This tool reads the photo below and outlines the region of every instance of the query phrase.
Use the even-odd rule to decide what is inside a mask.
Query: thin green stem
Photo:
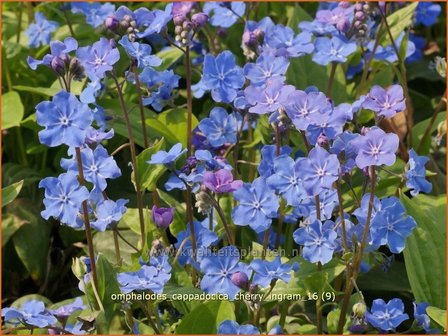
[[[341,219],[342,233],[342,239],[343,247],[346,254],[349,251],[348,248],[347,238],[345,220],[342,195],[341,187],[340,178],[336,181],[336,187],[338,199],[339,207],[339,214]]]
[[[192,93],[191,86],[192,88],[191,73],[190,48],[187,45],[185,52],[185,58],[186,80],[187,102],[187,157],[191,156],[192,152],[192,120],[193,116],[192,97]]]
[[[332,95],[334,80],[338,63],[336,62],[332,62],[331,67],[330,77],[329,78],[327,90],[327,94],[328,98],[332,99]]]
[[[224,213],[219,203],[213,196],[214,195],[209,194],[210,199],[214,207],[217,211],[219,216],[220,216],[222,223],[225,229],[228,240],[230,245],[234,245],[235,243],[231,234],[231,231]]]

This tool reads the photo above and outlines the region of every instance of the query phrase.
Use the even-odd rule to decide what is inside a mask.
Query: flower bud
[[[117,32],[118,28],[118,27],[120,23],[116,17],[112,15],[113,16],[108,16],[105,20],[105,27],[109,30],[113,32]]]
[[[193,23],[189,21],[184,21],[182,25],[183,30],[188,32],[192,30],[193,28]]]
[[[113,48],[117,48],[117,47],[116,43],[114,39],[110,39],[109,42],[110,47]]]
[[[51,60],[51,64],[50,65],[54,72],[55,71],[58,75],[62,76],[66,73],[65,72],[66,65],[63,59],[57,56]]]
[[[166,229],[173,222],[174,216],[174,208],[160,208],[155,205],[152,208],[152,212],[151,217],[153,222],[158,228],[162,229]]]
[[[209,19],[209,17],[207,14],[200,12],[201,13],[197,13],[192,16],[191,20],[193,24],[196,28],[200,28],[206,25]]]
[[[359,11],[355,13],[355,18],[359,20],[364,20],[365,18],[365,13],[361,11]]]
[[[357,302],[357,303],[353,305],[352,309],[354,316],[360,318],[364,317],[367,309],[366,310],[366,306],[364,302]]]
[[[253,32],[247,31],[246,30],[243,34],[242,39],[243,44],[249,47],[253,47],[257,44],[257,40],[256,37]]]
[[[338,5],[339,7],[344,8],[349,8],[351,6],[350,2],[346,1],[340,1]]]
[[[198,209],[198,211],[204,214],[209,214],[211,211],[213,207],[212,201],[208,193],[204,191],[199,191],[195,196],[196,201],[195,205]]]
[[[232,274],[230,279],[233,284],[242,289],[248,289],[249,280],[247,275],[243,272],[242,272],[239,271]]]
[[[186,19],[186,17],[182,15],[178,15],[173,17],[173,21],[176,26],[181,26]]]
[[[69,72],[73,79],[77,81],[81,81],[85,76],[84,71],[84,69],[79,60],[75,57],[71,59],[69,66]]]

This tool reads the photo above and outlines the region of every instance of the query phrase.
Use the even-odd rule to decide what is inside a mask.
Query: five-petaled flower
[[[375,299],[372,304],[371,311],[366,311],[366,319],[372,326],[381,330],[382,331],[389,331],[393,330],[397,327],[404,321],[410,317],[404,312],[404,305],[401,299],[394,299],[390,300],[387,304],[384,300],[380,299]]]
[[[362,104],[363,108],[371,110],[375,112],[380,116],[388,118],[394,117],[396,113],[401,112],[406,108],[405,99],[403,93],[403,88],[399,85],[392,85],[386,90],[379,86],[375,84],[372,88]]]
[[[94,43],[90,46],[82,47],[77,50],[76,54],[81,63],[84,67],[89,78],[93,80],[97,78],[101,79],[105,77],[105,73],[112,70],[115,63],[119,61],[120,55],[119,50],[115,47],[111,45],[111,43],[108,39],[104,38],[100,38],[100,40]]]

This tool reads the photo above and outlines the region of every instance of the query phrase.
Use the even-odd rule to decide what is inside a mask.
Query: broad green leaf
[[[327,325],[328,333],[331,334],[337,334],[337,327],[339,322],[339,318],[341,313],[341,309],[340,308],[336,308],[328,313],[327,318]],[[345,326],[344,324],[343,330],[344,335],[348,330],[349,324],[350,326],[350,319],[346,319]]]
[[[114,240],[113,235],[113,231],[108,230],[103,232],[98,232],[93,236],[93,240],[94,250],[103,254],[107,259],[110,263],[115,264],[117,263]],[[135,250],[118,237],[118,240],[122,262],[127,264],[131,263],[131,255],[136,252]],[[129,242],[135,246],[137,246],[140,241],[140,234],[135,233],[133,230],[120,230],[120,234]]]
[[[296,32],[298,31],[298,24],[303,21],[312,21],[312,17],[308,14],[308,12],[303,9],[298,3],[294,3],[294,7],[288,7],[287,10],[287,15],[288,19],[287,26],[291,28]]]
[[[12,127],[19,126],[24,114],[24,107],[21,100],[20,96],[17,92],[11,91],[2,95],[1,111],[1,115],[2,131]]]
[[[121,228],[125,227],[129,228],[137,234],[140,235],[141,231],[140,232],[140,227],[139,212],[137,208],[128,208],[126,212],[122,217],[118,224],[118,227]],[[146,230],[151,240],[158,237],[158,231],[156,227],[151,222],[151,210],[147,209],[143,209],[144,218],[146,225]]]
[[[17,85],[13,87],[16,90],[21,91],[38,94],[45,97],[52,97],[58,93],[61,89],[59,88],[54,88],[36,87],[21,85]]]
[[[4,246],[19,228],[24,224],[28,223],[28,221],[20,218],[13,214],[8,213],[2,216],[2,246]]]
[[[159,71],[164,70],[171,68],[183,55],[183,52],[177,48],[173,47],[174,48],[169,48],[165,50],[161,51],[155,55],[161,59],[162,59],[162,63],[159,67],[155,68]]]
[[[75,95],[80,95],[85,86],[87,80],[85,77],[83,80],[79,81],[72,81],[71,83],[70,92],[74,94]],[[59,80],[56,80],[51,86],[50,88],[52,89],[56,89],[59,91],[58,92],[62,90]]]
[[[407,213],[415,219],[417,226],[406,240],[406,246],[404,253],[406,268],[412,291],[417,302],[427,302],[432,306],[446,309],[446,226],[446,195],[435,197],[421,194],[411,199],[404,195],[400,197],[402,203],[406,209]]]
[[[19,194],[23,186],[23,184],[24,180],[22,180],[18,182],[8,186],[4,188],[2,188],[2,208],[13,201]]]
[[[445,111],[438,114],[429,134],[430,134],[422,145],[420,143],[426,130],[429,125],[431,118],[429,118],[414,125],[412,132],[412,139],[414,147],[421,146],[420,150],[419,155],[427,155],[430,151],[432,140],[432,135],[436,130],[440,122],[445,121],[446,119],[446,113]]]
[[[219,324],[225,320],[235,320],[235,316],[233,304],[228,301],[209,301],[203,303],[194,309],[187,315],[182,320],[176,330],[176,334],[216,334]]]
[[[163,165],[155,165],[146,163],[151,159],[152,155],[161,150],[165,150],[165,141],[163,137],[156,143],[152,146],[146,149],[138,155],[136,159],[137,163],[137,171],[139,176],[139,180],[140,186],[146,189],[151,191],[156,189],[156,185],[158,180],[163,174],[166,170],[166,167]],[[133,182],[135,182],[133,177]]]
[[[436,322],[439,326],[443,327],[444,331],[446,332],[446,322],[447,314],[446,310],[443,310],[436,307],[430,306],[428,306],[426,310],[426,311],[430,318]]]
[[[391,34],[394,40],[395,41],[402,32],[412,24],[415,12],[418,2],[414,2],[409,4],[405,7],[401,9],[396,11],[388,16],[387,15],[387,20],[389,25]],[[388,33],[385,26],[383,25],[381,30],[377,33],[381,36],[380,39],[380,43],[383,45],[390,45],[391,41]]]
[[[303,324],[305,325],[301,325],[296,328],[296,332],[295,333],[307,335],[316,335],[317,333],[317,328],[315,325],[307,324]]]

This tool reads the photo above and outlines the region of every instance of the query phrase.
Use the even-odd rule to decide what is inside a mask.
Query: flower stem
[[[87,202],[85,199],[82,203],[82,207],[85,227],[86,237],[88,247],[88,251],[91,267],[91,271],[92,275],[93,283],[96,288],[98,287],[95,257],[93,245],[92,235]],[[85,184],[81,152],[80,148],[76,147],[75,149],[78,168],[78,175],[80,186]]]
[[[342,235],[342,239],[343,247],[346,254],[348,251],[348,247],[346,229],[343,203],[341,187],[340,178],[336,181],[336,187],[338,199],[339,207],[339,214],[341,219]]]
[[[373,211],[375,191],[376,179],[376,173],[375,169],[372,165],[370,168],[369,166],[370,178],[370,195],[366,221],[362,237],[361,243],[357,252],[354,258],[353,267],[347,267],[346,284],[343,300],[341,308],[341,312],[339,318],[337,330],[337,334],[342,334],[346,319],[346,315],[348,311],[348,307],[351,295],[359,273],[359,269],[362,259],[363,254],[367,241],[368,234],[370,229],[371,216]]]
[[[190,157],[192,153],[192,119],[193,115],[192,104],[192,93],[191,86],[192,88],[191,73],[190,48],[187,45],[185,52],[185,58],[186,80],[187,102],[187,157]]]
[[[218,214],[220,217],[226,232],[227,237],[230,245],[234,245],[236,243],[233,241],[233,237],[232,235],[224,213],[218,201],[211,195],[209,195],[213,205],[216,210],[217,210]]]
[[[144,216],[143,209],[143,201],[139,178],[137,169],[136,156],[136,150],[133,135],[132,127],[130,121],[129,114],[126,107],[123,96],[122,87],[118,81],[117,77],[115,75],[111,75],[114,81],[117,89],[120,105],[123,112],[127,128],[129,138],[129,142],[131,155],[131,159],[134,173],[135,185],[137,196],[137,202],[139,217],[140,224],[141,238],[142,250],[146,243],[146,237]]]

